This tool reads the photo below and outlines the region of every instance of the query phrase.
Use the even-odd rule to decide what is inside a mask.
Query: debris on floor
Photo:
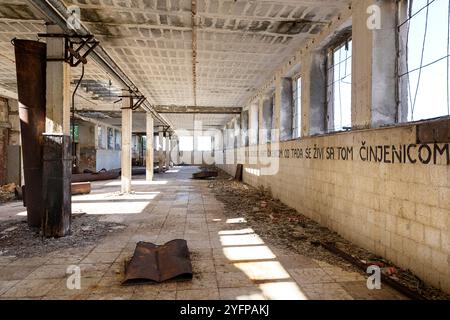
[[[85,172],[84,173],[76,174],[72,174],[71,179],[72,182],[88,182],[106,180],[110,180],[118,178],[120,175],[120,169],[111,170],[107,170],[103,169],[102,170],[95,172],[93,172],[89,170],[85,170]]]
[[[225,204],[225,215],[244,218],[253,229],[257,233],[262,237],[265,242],[285,248],[317,260],[323,261],[350,270],[361,272],[359,268],[321,246],[320,243],[332,243],[335,247],[362,262],[366,264],[370,263],[382,266],[382,271],[390,277],[409,289],[417,293],[426,299],[450,299],[450,296],[437,289],[426,284],[407,270],[397,267],[391,262],[353,244],[332,231],[284,204],[272,197],[270,190],[263,187],[256,188],[229,178],[231,176],[219,169],[218,177],[208,185],[217,199]]]
[[[20,258],[29,257],[42,256],[48,253],[59,250],[86,246],[98,243],[99,240],[111,232],[120,232],[121,229],[126,229],[125,225],[116,223],[99,221],[98,217],[86,215],[72,215],[71,234],[65,237],[57,238],[45,238],[40,235],[40,231],[29,227],[26,220],[10,220],[0,222],[0,256],[7,256]]]
[[[9,183],[11,184],[7,184],[0,187],[0,203],[8,202],[13,200],[17,199],[17,190],[16,192],[17,187],[15,183]]]
[[[138,242],[133,255],[125,267],[125,278],[122,285],[142,284],[152,282],[158,282],[158,283],[172,279],[192,279],[192,267],[188,248],[186,240],[176,239],[161,245],[157,245],[147,242]]]
[[[218,176],[218,171],[215,169],[208,167],[200,167],[201,172],[194,173],[192,174],[192,178],[195,179],[207,179],[214,178]]]
[[[72,183],[71,184],[71,194],[74,195],[78,195],[89,194],[91,191],[91,183],[89,182],[74,182]]]

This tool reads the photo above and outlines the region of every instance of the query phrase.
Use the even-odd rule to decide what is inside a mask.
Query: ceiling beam
[[[192,106],[177,106],[173,105],[165,106],[160,105],[154,107],[156,112],[161,113],[165,113],[196,114],[239,114],[242,112],[242,108],[238,107],[214,107]]]

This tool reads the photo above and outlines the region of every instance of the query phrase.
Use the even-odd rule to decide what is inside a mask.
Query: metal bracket
[[[122,95],[117,97],[121,98],[114,103],[121,101],[123,97],[124,98],[132,98],[133,100],[133,105],[131,107],[125,108],[120,108],[123,109],[131,109],[134,111],[138,109],[146,99],[146,97],[142,95],[128,95],[124,96]],[[134,101],[136,98],[137,100],[138,101]]]
[[[91,35],[82,36],[84,35],[74,35],[72,36],[64,34],[44,33],[39,33],[37,37],[58,38],[65,38],[65,49],[64,58],[48,58],[47,61],[64,61],[70,64],[71,67],[76,67],[81,63],[86,64],[87,60],[86,58],[95,48],[99,43],[99,41],[93,40],[95,36]],[[81,50],[85,50],[83,55],[81,54]],[[77,39],[79,40],[72,40]]]

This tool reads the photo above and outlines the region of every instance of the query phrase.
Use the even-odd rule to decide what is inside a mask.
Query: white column
[[[153,131],[153,127],[154,123],[153,118],[151,113],[147,113],[146,116],[146,180],[148,181],[152,181],[153,179],[153,138],[154,140]]]
[[[169,170],[170,168],[170,152],[171,142],[171,138],[169,134],[170,133],[166,133],[165,142],[166,146],[165,155],[165,162],[166,170]]]
[[[131,184],[132,168],[131,164],[132,160],[131,150],[132,128],[132,111],[131,106],[132,102],[132,98],[126,97],[122,97],[122,140],[121,163],[121,193],[130,193],[131,189]],[[125,96],[129,96],[130,94],[127,90],[123,90],[122,95]]]
[[[161,173],[163,172],[164,158],[163,150],[163,146],[164,140],[163,133],[162,129],[160,129],[158,137],[159,137],[158,146],[158,159],[159,167],[158,172]]]
[[[173,159],[174,165],[178,165],[180,163],[179,148],[179,138],[177,137],[176,136],[173,140],[173,147],[174,145],[172,152]]]
[[[70,64],[63,61],[47,61],[46,88],[46,124],[45,133],[61,133],[66,135],[70,135]],[[63,37],[46,37],[47,49],[47,59],[62,59],[65,55],[65,46]],[[55,25],[47,25],[47,33],[63,33],[60,27]]]

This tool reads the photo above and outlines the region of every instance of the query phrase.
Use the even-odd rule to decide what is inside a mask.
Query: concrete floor
[[[207,181],[190,180],[192,173],[198,170],[194,167],[177,167],[165,174],[155,175],[155,182],[146,182],[142,177],[133,181],[134,195],[119,196],[120,180],[93,183],[92,194],[73,197],[73,211],[97,215],[103,220],[123,223],[128,227],[102,239],[97,245],[56,252],[41,257],[27,258],[14,258],[0,257],[0,299],[208,299],[403,299],[400,294],[385,286],[380,290],[367,290],[366,277],[362,274],[345,271],[338,267],[265,244],[242,219],[227,219],[223,213],[223,204],[217,201],[209,190]],[[176,238],[187,239],[190,250],[195,279],[187,282],[168,282],[160,284],[125,287],[120,287],[124,260],[132,255],[136,242],[142,240],[161,244]],[[81,269],[81,290],[68,290],[66,284],[66,272],[68,265],[78,265]],[[0,206],[0,221],[21,217],[25,213],[20,201]]]

